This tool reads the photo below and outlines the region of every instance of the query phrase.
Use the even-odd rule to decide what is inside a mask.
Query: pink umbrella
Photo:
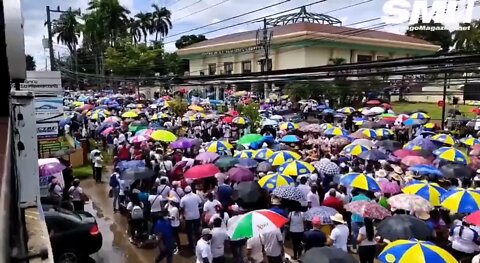
[[[382,191],[382,193],[394,194],[399,193],[401,192],[401,188],[399,184],[395,182],[386,181],[382,181],[380,184]]]
[[[253,181],[254,179],[254,175],[252,171],[246,168],[240,167],[232,167],[228,172],[229,178],[233,181],[238,182]]]
[[[423,164],[431,164],[431,162],[425,158],[420,156],[409,156],[402,158],[401,163],[407,166],[413,166]]]
[[[402,158],[409,156],[419,156],[420,154],[418,152],[410,150],[403,149],[399,149],[394,152],[393,155],[397,157]]]
[[[193,179],[201,179],[215,176],[215,174],[220,173],[220,170],[213,164],[206,164],[202,165],[194,166],[193,167],[189,169],[184,173],[184,177],[186,178]]]
[[[101,133],[102,136],[107,137],[107,136],[115,131],[115,127],[109,127],[107,128],[103,131]]]
[[[471,156],[480,156],[480,145],[474,145],[472,149],[469,154]]]
[[[134,136],[129,139],[130,143],[141,143],[146,141],[149,139],[146,136],[142,135],[137,135],[135,136]]]
[[[111,117],[108,117],[102,122],[107,123],[118,123],[122,120],[118,117],[114,116],[109,116]]]
[[[473,169],[474,170],[480,169],[480,158],[477,156],[471,156],[471,164],[470,162],[469,167]]]
[[[217,153],[209,152],[204,152],[202,153],[201,153],[195,157],[195,160],[200,161],[204,163],[209,163],[213,162],[220,157],[219,156]]]

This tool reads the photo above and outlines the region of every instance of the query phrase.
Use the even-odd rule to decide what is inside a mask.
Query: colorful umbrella
[[[254,156],[254,159],[264,160],[268,160],[274,153],[274,151],[268,148],[262,148],[258,150],[257,150]]]
[[[268,157],[268,162],[274,166],[278,166],[290,161],[297,160],[301,159],[301,156],[297,153],[290,151],[279,151],[273,153],[269,159]],[[258,156],[258,151],[257,154]]]
[[[392,196],[388,199],[388,203],[389,203],[392,209],[400,209],[410,211],[429,211],[433,209],[433,207],[431,203],[427,200],[419,196],[410,194],[400,194]]]
[[[190,168],[184,173],[184,177],[190,179],[199,179],[211,177],[215,176],[215,174],[220,173],[220,171],[215,165],[211,164],[203,164],[205,165],[200,165],[194,166]]]
[[[448,145],[453,146],[455,144],[455,140],[451,135],[445,134],[436,134],[430,138],[430,140],[442,143]]]
[[[348,131],[338,127],[331,127],[333,128],[326,129],[324,133],[327,136],[346,136],[348,135]]]
[[[215,161],[215,165],[220,168],[230,168],[232,167],[239,162],[239,159],[233,157],[227,156],[222,156]]]
[[[219,158],[219,155],[217,153],[211,152],[205,152],[198,154],[195,158],[195,160],[200,161],[204,163],[210,163],[214,161]]]
[[[377,161],[382,160],[386,160],[388,159],[388,155],[382,151],[377,149],[371,149],[371,150],[364,152],[358,155],[358,157],[364,160]]]
[[[197,105],[190,105],[188,108],[188,109],[199,112],[203,112],[204,110],[205,109]]]
[[[301,140],[298,136],[294,135],[287,135],[283,137],[282,137],[280,141],[284,143],[296,143],[301,142]]]
[[[285,123],[281,123],[279,127],[280,127],[281,130],[295,130],[299,128],[299,125],[295,123],[291,122],[283,122]]]
[[[441,176],[444,174],[436,167],[431,165],[420,164],[408,168],[410,170],[419,174],[424,175],[430,175]]]
[[[480,226],[480,211],[477,211],[465,217],[464,220],[465,221],[470,224],[472,224],[476,226]]]
[[[463,144],[471,147],[472,146],[480,144],[480,140],[476,138],[472,137],[466,137],[468,138],[463,138],[459,141]]]
[[[457,188],[448,191],[441,196],[441,203],[442,207],[449,209],[453,213],[472,213],[480,210],[480,192],[473,190],[467,189]]]
[[[146,136],[142,135],[136,135],[129,138],[129,142],[132,143],[141,143],[146,141],[149,139]]]
[[[386,138],[384,137],[389,137],[394,135],[394,132],[392,130],[384,128],[380,128],[375,131],[377,135],[377,137]]]
[[[444,150],[439,154],[437,156],[438,159],[448,161],[454,163],[463,165],[467,165],[470,163],[470,159],[466,154],[461,151],[457,149],[449,147],[451,148],[449,149]]]
[[[170,144],[170,147],[173,149],[188,149],[193,147],[194,145],[195,147],[196,142],[194,139],[184,138],[180,138]]]
[[[50,163],[47,163],[39,166],[39,175],[42,176],[50,176],[55,174],[60,173],[66,168],[66,166],[60,163],[54,162]]]
[[[371,138],[372,139],[377,138],[377,134],[375,130],[366,128],[361,128],[354,133],[357,133],[362,134],[366,136],[367,138]]]
[[[395,194],[399,193],[401,192],[401,188],[399,184],[396,182],[392,182],[387,180],[383,180],[380,182],[381,190],[382,188],[382,193]]]
[[[262,135],[258,134],[247,134],[243,136],[238,140],[237,144],[250,144],[258,142],[262,142],[264,138]]]
[[[414,262],[431,263],[454,263],[459,262],[450,253],[431,242],[413,239],[411,240],[398,240],[391,243],[387,245],[379,255],[378,258],[381,262],[388,263],[410,263]]]
[[[116,128],[114,127],[107,127],[106,129],[101,132],[101,134],[105,137],[114,132]]]
[[[243,117],[235,117],[232,121],[233,123],[241,125],[244,125],[248,123],[248,119],[247,119]]]
[[[122,120],[118,117],[114,116],[109,116],[111,117],[107,117],[103,122],[104,123],[118,123]]]
[[[340,174],[340,170],[339,166],[335,163],[330,161],[322,162],[321,161],[319,162],[314,163],[314,166],[320,174],[325,175],[336,175]]]
[[[312,165],[306,162],[302,161],[294,160],[295,161],[288,162],[278,167],[277,172],[281,173],[283,175],[294,176],[298,176],[313,173],[315,169]]]
[[[356,109],[352,107],[346,107],[342,108],[338,110],[337,111],[337,112],[346,114],[350,114],[356,111]]]
[[[138,117],[138,114],[137,113],[132,111],[129,111],[124,113],[120,116],[123,118],[134,118]]]
[[[321,220],[322,224],[333,224],[333,223],[330,217],[333,216],[339,212],[333,208],[325,206],[321,206],[317,207],[313,207],[307,210],[307,211],[304,216],[305,221],[312,221],[314,217],[319,217]]]
[[[407,166],[428,165],[432,162],[421,156],[407,156],[403,158],[402,157],[401,163]]]
[[[256,153],[256,151],[254,150],[241,150],[243,151],[239,151],[234,154],[234,157],[238,158],[242,158],[247,159],[245,158],[253,159]]]
[[[320,126],[321,130],[325,130],[323,131],[330,129],[330,128],[334,128],[334,126],[332,124],[328,123],[322,123],[324,124],[320,124]]]
[[[349,173],[345,175],[340,179],[340,184],[344,185],[349,187],[362,189],[365,190],[374,192],[377,191],[381,191],[381,188],[377,181],[372,177],[366,175],[362,173]]]
[[[436,128],[436,124],[434,123],[427,123],[423,125],[424,129],[429,130],[434,130]]]
[[[278,187],[290,185],[290,186],[294,186],[295,184],[295,180],[289,176],[281,175],[277,173],[269,175],[266,175],[259,180],[258,183],[261,187],[267,190],[271,191]]]
[[[173,142],[177,140],[177,136],[171,132],[166,130],[156,130],[150,134],[150,138],[151,138],[156,141],[171,142]]]
[[[349,144],[343,148],[342,153],[346,155],[357,156],[364,152],[371,150],[371,148],[363,145],[359,145]]]
[[[441,196],[447,192],[447,191],[435,183],[431,183],[419,181],[415,181],[410,183],[401,190],[406,194],[412,194],[417,195],[427,200],[434,206],[440,206],[440,200]]]
[[[214,141],[210,142],[206,145],[205,150],[208,152],[212,152],[220,154],[228,154],[233,147],[228,141]]]
[[[346,210],[352,213],[357,214],[363,217],[374,219],[382,220],[387,217],[391,216],[391,212],[377,203],[376,202],[366,201],[362,200],[364,201],[354,201],[347,204],[344,207]]]
[[[403,147],[404,150],[416,151],[417,150],[422,150],[422,146],[414,144],[413,142],[410,142],[406,143]]]
[[[412,119],[425,120],[430,119],[430,116],[425,113],[421,112],[417,112],[410,115],[411,120]]]
[[[270,210],[262,209],[264,210],[258,210],[252,211],[242,215],[231,218],[228,225],[227,232],[231,240],[239,240],[253,237],[258,236],[265,233],[271,232],[281,227],[287,223],[288,219],[284,217],[277,213]]]

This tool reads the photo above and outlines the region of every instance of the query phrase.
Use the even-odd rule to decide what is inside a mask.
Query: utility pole
[[[264,52],[264,57],[261,61],[261,72],[266,76],[270,70],[271,69],[271,65],[270,61],[269,56],[271,41],[273,33],[271,30],[269,34],[269,32],[267,27],[268,25],[267,20],[265,17],[263,20],[263,27],[261,35],[260,34],[260,29],[257,33],[257,46],[261,46]],[[264,84],[264,99],[268,98],[267,94],[268,94],[270,83],[266,82]]]
[[[445,119],[446,107],[447,101],[446,103],[447,86],[447,72],[445,72],[444,75],[444,83],[443,92],[443,96],[442,101],[443,99],[442,110],[442,121],[441,125],[442,131],[445,127]]]
[[[50,6],[47,5],[46,8],[47,20],[46,22],[48,34],[48,45],[49,51],[50,65],[50,69],[51,71],[55,71],[56,69],[56,65],[54,62],[55,58],[54,57],[53,42],[52,37],[53,39],[52,30],[50,11],[51,12]]]

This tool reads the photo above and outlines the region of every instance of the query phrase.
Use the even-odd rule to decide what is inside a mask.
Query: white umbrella
[[[368,111],[375,113],[380,114],[385,112],[385,109],[381,107],[374,107],[372,108]]]
[[[278,122],[274,120],[270,119],[266,119],[262,122],[262,126],[267,126],[267,125],[271,126],[275,126],[278,125]]]
[[[275,120],[278,121],[283,120],[283,117],[279,115],[274,115],[270,117],[271,120]]]

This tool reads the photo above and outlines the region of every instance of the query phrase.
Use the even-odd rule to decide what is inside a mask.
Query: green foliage
[[[184,35],[179,38],[175,43],[175,46],[179,49],[184,48],[188,46],[208,39],[203,35],[197,35],[191,34],[193,35]]]
[[[410,36],[425,40],[434,44],[441,46],[442,51],[447,52],[452,44],[452,33],[448,30],[417,30],[413,31],[407,31],[405,35]],[[434,27],[444,27],[444,25],[440,23],[435,23],[433,20],[428,23],[418,23],[412,26],[419,27],[423,26]]]
[[[30,71],[34,71],[36,68],[36,63],[33,56],[32,56],[28,54],[25,56],[26,62],[26,70]]]
[[[143,44],[134,45],[130,39],[124,39],[118,46],[107,48],[106,55],[106,63],[107,69],[113,71],[113,74],[123,76],[146,76],[154,74],[155,63],[155,59],[163,54],[163,49],[160,47],[151,48]]]
[[[251,104],[244,105],[239,108],[239,112],[240,111],[242,116],[244,116],[250,120],[251,120],[252,124],[252,130],[255,130],[258,126],[260,123],[261,119],[259,111],[260,107],[261,106],[257,103],[249,103]]]
[[[459,31],[454,32],[454,38],[453,40],[455,49],[460,50],[471,51],[480,49],[480,20],[475,20],[470,23],[466,24],[459,25],[463,27],[469,26],[469,30]]]
[[[187,112],[188,108],[188,103],[184,100],[180,98],[175,98],[175,99],[168,102],[169,104],[169,106],[173,113],[177,116],[182,116]]]

